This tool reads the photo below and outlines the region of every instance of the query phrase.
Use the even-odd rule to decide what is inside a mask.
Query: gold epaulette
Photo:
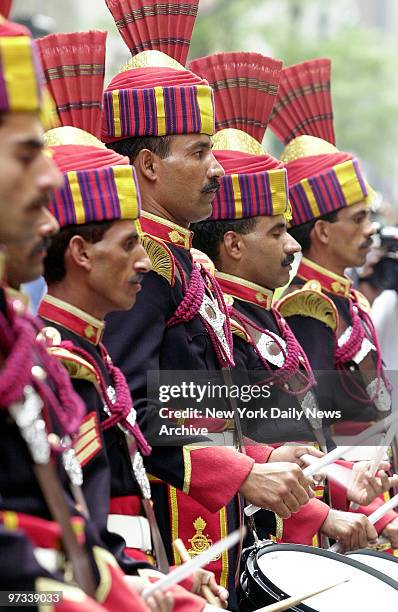
[[[232,334],[237,336],[239,337],[247,342],[251,343],[252,341],[250,336],[247,331],[246,331],[242,325],[232,318],[230,318],[230,322]]]
[[[194,264],[198,263],[202,266],[213,276],[215,275],[215,266],[212,260],[203,252],[195,248],[190,248],[190,252]]]
[[[297,316],[310,317],[319,320],[329,327],[335,332],[338,325],[338,314],[336,306],[331,299],[322,292],[321,286],[318,281],[311,280],[305,284],[302,288],[291,292],[277,302],[276,307],[279,313],[286,318],[297,315]]]
[[[85,380],[94,384],[98,383],[98,379],[95,368],[83,358],[64,348],[59,346],[53,346],[48,348],[48,352],[59,360],[67,370],[70,378],[74,379]]]
[[[171,251],[164,242],[160,239],[148,234],[144,234],[141,239],[142,244],[148,255],[151,261],[153,271],[167,280],[171,286],[174,286],[175,276],[175,265],[173,253]]]
[[[355,299],[359,306],[362,310],[369,314],[371,314],[371,306],[367,298],[366,298],[364,294],[357,290],[352,289],[352,293],[354,294]]]

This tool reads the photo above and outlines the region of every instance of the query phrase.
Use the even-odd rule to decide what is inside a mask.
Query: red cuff
[[[191,448],[190,453],[190,460],[191,468],[190,483],[187,492],[191,497],[211,512],[215,513],[228,503],[238,492],[250,473],[254,464],[253,459],[228,447],[209,447],[200,449]]]
[[[285,543],[295,543],[299,544],[312,545],[313,537],[317,534],[327,517],[330,509],[325,503],[317,499],[312,499],[305,505],[301,507],[299,511],[283,522],[283,536],[281,541]]]

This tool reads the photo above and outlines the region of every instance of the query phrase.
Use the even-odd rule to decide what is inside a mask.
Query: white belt
[[[124,539],[128,548],[135,548],[145,552],[152,552],[152,545],[149,521],[144,516],[133,516],[117,514],[109,514],[107,524],[108,531],[116,533]]]
[[[34,547],[33,551],[36,559],[40,566],[47,570],[48,572],[53,573],[63,569],[65,560],[63,554],[59,551],[54,549],[48,548],[38,547]]]

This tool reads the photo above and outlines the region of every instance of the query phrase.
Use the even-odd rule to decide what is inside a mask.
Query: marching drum
[[[261,607],[275,603],[290,596],[320,588],[331,582],[349,579],[351,580],[326,592],[307,599],[305,603],[289,608],[293,612],[347,612],[351,610],[366,612],[374,612],[382,605],[384,609],[398,610],[398,582],[386,574],[355,559],[326,550],[303,545],[291,544],[276,544],[263,542],[246,551],[246,560],[245,569],[240,580],[240,611],[249,612]]]
[[[351,552],[346,555],[348,557],[369,566],[378,571],[388,576],[398,582],[398,558],[386,553],[369,549],[363,549]]]

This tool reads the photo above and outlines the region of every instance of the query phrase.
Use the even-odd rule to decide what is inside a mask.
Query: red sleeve
[[[230,500],[234,497],[251,472],[254,462],[252,458],[227,447],[208,447],[204,448],[190,447],[184,447],[185,479],[183,492],[187,494],[201,504],[211,512],[216,512],[228,504]]]
[[[305,505],[300,508],[299,512],[293,514],[290,518],[283,521],[283,531],[282,542],[287,543],[295,543],[308,545],[312,545],[313,537],[317,534],[327,517],[330,509],[324,502],[314,498]]]

